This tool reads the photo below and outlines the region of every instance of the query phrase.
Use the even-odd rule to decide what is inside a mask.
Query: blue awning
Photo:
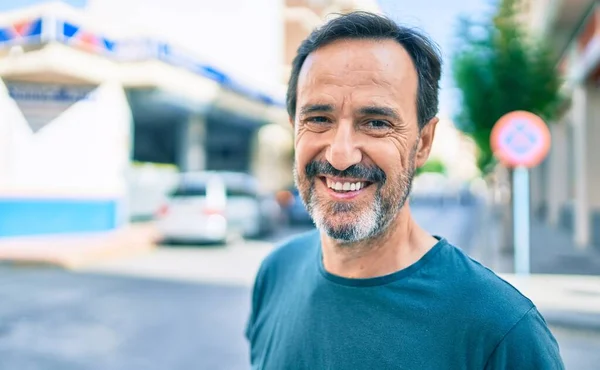
[[[156,59],[175,67],[184,69],[212,80],[216,82],[225,88],[269,106],[285,107],[285,101],[280,97],[275,97],[268,93],[237,79],[230,73],[202,60],[189,51],[169,43],[145,38],[117,40],[88,30],[85,26],[71,21],[49,17],[39,17],[34,19],[26,19],[4,27],[0,27],[0,47],[9,47],[14,45],[39,44],[53,41],[57,41],[76,48],[83,48],[87,51],[103,55],[118,61],[129,62]],[[42,39],[42,35],[50,35]]]

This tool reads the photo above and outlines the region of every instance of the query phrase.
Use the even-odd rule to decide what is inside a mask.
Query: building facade
[[[281,66],[278,37],[262,38],[261,34],[281,33],[282,19],[268,14],[268,19],[250,17],[251,21],[261,23],[264,30],[253,35],[263,41],[262,47],[274,52],[262,62],[267,66],[257,71],[258,80],[247,77],[258,63],[251,58],[238,69],[229,68],[236,54],[211,53],[210,46],[220,33],[191,32],[198,39],[211,39],[196,50],[190,50],[189,41],[167,31],[175,27],[180,34],[185,28],[172,21],[161,24],[156,10],[166,4],[157,0],[150,2],[127,2],[127,7],[108,1],[90,2],[90,8],[74,8],[62,3],[50,3],[0,14],[0,214],[0,237],[81,232],[102,232],[120,227],[139,211],[134,205],[149,205],[144,212],[152,212],[154,206],[138,181],[134,163],[162,164],[179,171],[216,170],[234,170],[257,174],[260,167],[269,167],[276,173],[281,157],[289,158],[291,145],[268,157],[255,155],[266,145],[259,132],[265,126],[274,125],[291,135],[285,112],[283,90],[273,66]],[[132,13],[145,24],[130,25],[125,20]],[[279,187],[272,176],[261,179],[266,186]],[[229,0],[230,5],[241,5],[240,18],[244,17],[243,1]],[[155,34],[146,33],[143,26],[155,29]],[[155,9],[145,16],[139,9]],[[221,46],[228,46],[225,31]],[[260,0],[277,5],[278,0]],[[153,176],[160,183],[165,176]],[[111,19],[109,9],[116,15]],[[285,170],[291,172],[291,164]]]
[[[562,91],[565,101],[560,119],[549,124],[553,140],[550,154],[543,164],[532,171],[532,200],[534,209],[552,225],[566,230],[573,235],[576,244],[583,248],[591,246],[600,247],[600,144],[600,61],[600,2],[592,0],[527,0],[524,13],[527,24],[534,34],[550,40],[556,57],[556,65],[564,80]]]
[[[342,14],[359,10],[369,11],[381,14],[381,10],[376,0],[285,0],[284,15],[284,41],[283,56],[282,81],[287,84],[291,68],[291,64],[301,43],[313,30],[321,25],[327,20],[337,14]]]

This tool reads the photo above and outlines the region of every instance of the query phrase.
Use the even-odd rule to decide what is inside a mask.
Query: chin
[[[361,212],[353,213],[336,214],[335,212],[330,213],[320,212],[320,209],[313,214],[313,218],[318,229],[326,233],[331,238],[343,244],[355,243],[372,238],[381,232],[381,228],[379,222],[379,218],[375,210],[370,210]]]

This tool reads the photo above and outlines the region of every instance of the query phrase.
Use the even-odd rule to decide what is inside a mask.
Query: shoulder
[[[534,303],[513,286],[489,269],[473,259],[460,249],[449,244],[444,249],[443,276],[447,281],[450,294],[449,298],[453,305],[462,308],[462,312],[466,315],[481,328],[487,328],[497,334],[506,333],[534,307]]]
[[[518,290],[491,270],[469,256],[462,250],[448,243],[444,251],[446,263],[446,269],[445,274],[457,290],[472,297],[475,303],[486,305],[494,305],[498,309],[509,309],[516,308],[523,315],[533,307],[533,303]],[[502,302],[506,302],[498,307],[497,305]]]
[[[505,367],[497,366],[504,361],[508,361],[522,350],[529,351],[528,357],[523,355],[523,363],[534,364],[521,367],[525,369],[535,369],[539,368],[560,369],[560,366],[536,367],[545,357],[554,364],[561,364],[555,340],[533,302],[512,285],[456,247],[448,244],[443,248],[439,278],[445,281],[441,284],[446,288],[446,292],[442,293],[446,303],[443,308],[454,316],[467,332],[486,343],[486,348],[482,354],[487,358],[491,369],[521,368],[517,363],[509,364]]]
[[[564,369],[564,365],[560,355],[559,345],[547,326],[545,321],[535,307],[532,307],[520,320],[511,327],[498,344],[488,358],[485,369],[487,370],[498,369],[507,369],[518,368],[526,370],[543,369],[553,369],[560,370]]]
[[[317,256],[317,252],[319,247],[319,234],[317,230],[313,230],[293,237],[279,244],[275,248],[262,262],[257,275],[255,285],[259,286],[263,286],[268,283],[274,283],[282,279],[291,277],[296,272],[312,262],[317,262],[312,258]]]

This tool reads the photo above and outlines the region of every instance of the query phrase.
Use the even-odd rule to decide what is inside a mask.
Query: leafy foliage
[[[489,141],[492,128],[496,121],[506,113],[516,110],[525,110],[537,114],[548,122],[557,117],[560,100],[560,79],[550,47],[546,41],[530,37],[518,19],[519,0],[503,0],[498,4],[495,14],[482,24],[467,18],[462,18],[458,32],[459,46],[453,56],[453,74],[455,82],[462,95],[460,110],[456,118],[457,128],[473,138],[479,148],[478,165],[484,174],[492,169],[494,159]]]
[[[423,173],[435,173],[446,174],[446,168],[445,164],[441,161],[437,159],[434,158],[427,161],[422,167],[418,168],[417,169],[415,175],[419,175]]]

